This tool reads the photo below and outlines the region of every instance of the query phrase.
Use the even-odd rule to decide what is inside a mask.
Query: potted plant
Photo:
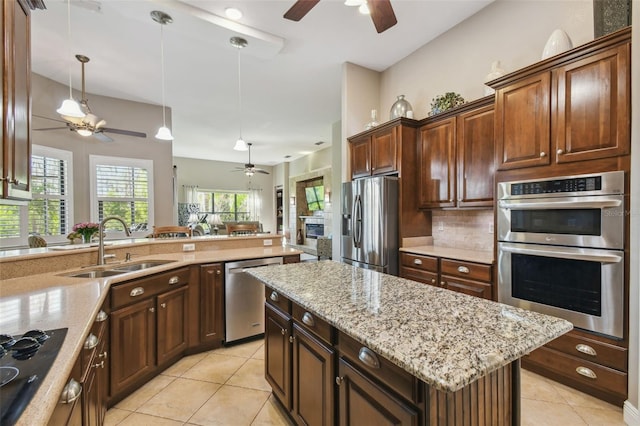
[[[453,92],[447,92],[443,95],[440,95],[435,97],[432,101],[431,106],[431,110],[429,115],[435,115],[439,113],[444,112],[465,103],[464,98],[460,94]]]

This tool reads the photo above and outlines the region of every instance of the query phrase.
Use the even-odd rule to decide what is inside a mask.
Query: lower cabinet
[[[221,346],[224,339],[224,268],[222,263],[214,263],[200,266],[200,301],[199,305],[200,313],[200,328],[199,341],[210,346]]]
[[[291,336],[291,318],[287,312],[282,312],[268,303],[265,306],[265,378],[272,388],[274,394],[287,410],[291,410],[292,406],[291,360],[292,346],[289,340]]]
[[[177,359],[185,352],[188,342],[188,284],[189,272],[188,268],[184,268],[114,285],[111,290],[112,302],[111,327],[110,387],[110,402],[118,401],[154,375],[158,369]]]

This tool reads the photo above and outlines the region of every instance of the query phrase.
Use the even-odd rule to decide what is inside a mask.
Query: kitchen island
[[[279,325],[270,334],[268,318],[265,336],[267,379],[274,387],[274,393],[298,423],[308,423],[309,418],[316,416],[324,424],[350,424],[375,421],[370,416],[395,424],[519,424],[519,358],[572,329],[572,324],[567,321],[400,278],[331,261],[253,269],[249,272],[268,286],[267,302],[277,308],[268,310]],[[305,355],[312,346],[314,354],[325,353],[322,376],[333,373],[337,387],[320,383],[310,384],[304,363],[316,358]],[[280,357],[292,356],[292,362],[283,362],[284,366],[293,365],[289,395],[282,391],[278,378],[270,377],[270,369],[277,365]],[[293,352],[271,353],[278,348],[277,331],[294,344]],[[314,407],[303,405],[313,399],[324,401],[320,410],[316,401]],[[304,393],[313,388],[314,395],[307,398]],[[332,392],[338,392],[338,399],[332,398]],[[310,341],[316,346],[299,344]],[[394,411],[393,401],[401,408]],[[331,404],[337,400],[337,409]],[[289,306],[281,300],[291,301]]]

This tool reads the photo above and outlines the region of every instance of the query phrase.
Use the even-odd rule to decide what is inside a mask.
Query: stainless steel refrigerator
[[[350,182],[343,183],[342,194],[341,254],[343,262],[364,268],[395,275],[398,275],[398,253],[399,247],[398,224],[399,219],[398,210],[398,178],[385,176],[359,179]]]

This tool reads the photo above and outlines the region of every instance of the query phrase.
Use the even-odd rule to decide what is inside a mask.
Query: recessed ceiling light
[[[230,19],[235,20],[239,20],[243,16],[242,12],[238,9],[229,7],[231,8],[225,8],[225,15]]]
[[[315,143],[315,145],[319,146],[325,143],[324,141],[319,141]]]
[[[284,158],[286,159],[291,158],[291,155],[285,155]]]

